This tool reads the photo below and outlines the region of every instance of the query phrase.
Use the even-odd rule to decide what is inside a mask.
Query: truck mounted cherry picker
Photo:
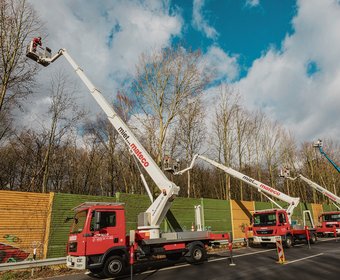
[[[190,263],[200,263],[205,260],[207,248],[211,245],[217,245],[220,240],[229,240],[229,233],[214,233],[210,231],[166,232],[161,232],[160,227],[172,203],[179,192],[180,188],[168,179],[146,150],[137,139],[125,122],[119,117],[110,104],[106,101],[101,93],[91,82],[65,49],[61,49],[53,56],[49,48],[43,49],[33,49],[33,41],[28,45],[26,56],[46,67],[63,55],[88,89],[90,93],[107,116],[108,119],[130,150],[159,189],[159,196],[154,201],[142,172],[142,181],[152,202],[148,209],[138,215],[138,227],[126,235],[126,221],[123,203],[111,203],[89,202],[84,203],[75,208],[75,214],[69,236],[67,247],[68,254],[67,259],[67,267],[75,269],[87,269],[96,274],[106,277],[113,277],[124,274],[127,270],[130,264],[147,259],[153,259],[160,255],[165,256],[169,260],[179,259],[183,257]]]
[[[310,229],[303,225],[297,225],[292,222],[292,217],[294,210],[299,205],[300,198],[291,197],[271,187],[233,169],[201,155],[196,154],[193,159],[189,167],[177,172],[174,172],[175,175],[181,175],[193,168],[194,164],[197,159],[201,159],[222,170],[229,175],[244,182],[249,185],[255,188],[266,197],[279,208],[277,209],[256,210],[253,214],[252,218],[253,242],[264,246],[267,244],[276,242],[276,237],[280,235],[284,245],[287,248],[291,247],[296,241],[303,240],[309,240],[311,244],[317,242],[317,236],[312,219],[310,211],[305,211],[304,215],[306,214],[312,225]],[[270,197],[273,197],[287,203],[289,206],[285,209]]]
[[[305,182],[309,186],[322,194],[330,199],[334,205],[338,210],[334,211],[323,212],[319,217],[319,222],[322,224],[316,228],[317,234],[325,236],[334,234],[334,226],[336,229],[336,233],[340,235],[340,198],[336,195],[325,188],[312,181],[301,174],[299,174],[295,177],[290,177],[290,172],[287,168],[281,171],[281,176],[292,181],[299,179]]]

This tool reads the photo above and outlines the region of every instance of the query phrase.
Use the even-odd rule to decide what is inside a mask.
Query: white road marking
[[[335,237],[331,238],[323,239],[318,239],[318,243],[320,241],[321,242],[325,242],[335,240],[339,238],[333,238]]]
[[[294,260],[292,261],[288,261],[286,264],[286,265],[297,262],[312,258],[323,255],[325,253],[321,253],[314,255],[299,259]]]
[[[238,255],[233,255],[233,258],[237,258],[239,257],[251,255],[263,253],[271,251],[276,251],[276,247],[275,249],[271,249],[258,251],[254,252],[246,253]],[[208,262],[213,262],[223,260],[230,259],[230,256],[226,256],[228,257],[224,257],[216,259],[208,260]]]
[[[162,271],[175,269],[183,267],[191,266],[191,264],[181,264],[183,265],[178,265],[170,267],[167,267],[156,270],[150,270],[140,273],[141,274],[147,274],[152,273],[158,271]],[[251,255],[263,253],[276,250],[276,247],[275,249],[271,249],[258,251],[254,252],[247,253],[233,256],[233,258],[237,258],[239,257]],[[226,257],[222,257],[220,258],[207,260],[207,262],[214,262],[229,259],[231,258],[228,256]]]
[[[140,273],[141,274],[148,274],[153,273],[158,271],[162,271],[176,269],[178,268],[190,266],[192,264],[181,264],[183,265],[179,265],[168,267],[163,268],[155,270],[150,270]],[[278,249],[274,248],[272,249],[270,249],[253,252],[241,254],[239,255],[233,255],[233,258],[238,258],[244,256],[259,254],[264,253],[271,251],[275,251]],[[316,255],[315,255],[304,258],[291,261],[287,262],[286,265],[307,259],[323,255],[323,253],[321,253]],[[226,256],[228,257],[223,257],[214,259],[210,259],[206,261],[208,262],[214,262],[223,260],[230,259],[230,256]],[[293,246],[296,247],[304,246],[306,244],[297,244]],[[330,239],[324,240],[319,240],[322,241],[327,241],[332,240],[331,237]],[[238,251],[243,249],[241,248],[240,249],[236,249],[232,251]]]

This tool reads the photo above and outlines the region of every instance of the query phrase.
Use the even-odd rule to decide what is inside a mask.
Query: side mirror
[[[64,221],[64,223],[67,223],[69,221],[75,219],[72,217],[66,217]]]
[[[101,213],[97,211],[95,211],[95,215],[94,220],[95,218],[95,223],[94,230],[97,231],[100,229],[100,223],[101,217]]]

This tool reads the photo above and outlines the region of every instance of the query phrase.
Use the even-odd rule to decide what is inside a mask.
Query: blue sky
[[[286,35],[292,33],[292,28],[291,21],[296,12],[296,2],[292,0],[277,1],[273,0],[255,1],[251,2],[243,0],[217,0],[195,1],[172,1],[171,7],[175,9],[179,7],[185,20],[183,35],[183,40],[194,49],[199,48],[206,52],[209,45],[216,44],[231,54],[235,54],[239,55],[238,61],[242,67],[240,77],[244,76],[254,60],[260,57],[263,51],[267,49],[272,45],[280,48],[281,43]],[[201,13],[206,25],[215,30],[211,36],[204,34],[204,29],[199,29],[193,24],[194,18],[193,12],[194,4],[198,5],[199,2],[201,5]]]
[[[61,0],[57,1],[29,0],[45,24],[47,36],[42,39],[53,51],[65,47],[85,71],[96,86],[111,100],[123,82],[134,76],[139,57],[143,52],[156,51],[183,41],[188,48],[196,49],[200,47],[206,65],[217,70],[216,82],[227,82],[239,92],[247,109],[264,111],[273,121],[277,121],[290,131],[300,143],[306,141],[313,141],[318,138],[340,140],[339,118],[340,92],[340,0],[163,0],[104,0],[100,1],[82,0]],[[42,109],[48,106],[50,99],[42,94],[36,93],[35,100],[29,102],[23,112],[26,126],[34,125],[37,119],[41,119]],[[65,61],[59,61],[42,72],[40,80],[48,82],[51,74],[59,69],[68,72],[74,81],[82,86]],[[81,95],[82,105],[87,106],[94,116],[99,110],[95,112],[90,95]],[[212,99],[219,89],[212,87],[205,95]],[[206,107],[207,111],[212,111],[214,104],[207,102]]]

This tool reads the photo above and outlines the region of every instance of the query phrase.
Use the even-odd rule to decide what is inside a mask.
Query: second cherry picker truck
[[[255,211],[252,216],[252,220],[253,240],[254,244],[260,244],[264,246],[271,243],[275,245],[277,236],[281,236],[284,246],[288,248],[294,245],[299,240],[309,241],[314,244],[317,240],[317,236],[312,219],[311,214],[308,210],[303,214],[307,214],[312,226],[311,228],[306,228],[305,223],[304,225],[292,224],[292,218],[293,212],[299,203],[300,198],[291,197],[254,179],[231,168],[223,165],[204,156],[196,154],[193,159],[189,167],[180,171],[173,173],[176,175],[182,175],[183,173],[192,169],[194,164],[197,159],[201,159],[222,170],[229,175],[244,182],[249,185],[255,188],[270,200],[274,204],[279,208]],[[288,203],[287,209],[284,209],[275,201],[271,197],[275,198]]]
[[[334,226],[336,234],[340,234],[340,198],[336,195],[314,182],[301,174],[299,174],[295,177],[290,177],[290,173],[289,169],[285,169],[281,171],[281,176],[287,179],[294,181],[300,179],[306,183],[311,187],[330,199],[334,205],[338,210],[336,211],[332,211],[324,212],[318,217],[321,224],[321,226],[317,226],[316,230],[318,235],[327,236],[334,236]]]
[[[325,153],[322,147],[323,145],[322,139],[321,141],[320,139],[314,143],[313,146],[316,148],[318,148],[321,154],[326,157],[326,158],[338,172],[339,174],[340,172],[340,167]]]
[[[189,263],[198,264],[205,260],[207,247],[211,245],[217,245],[221,239],[229,241],[229,233],[214,233],[210,231],[171,232],[161,233],[160,226],[179,191],[179,187],[168,179],[134,135],[127,125],[118,115],[71,57],[65,49],[60,49],[53,57],[49,48],[46,52],[38,52],[33,49],[32,42],[28,47],[26,56],[46,67],[60,57],[64,56],[87,87],[95,100],[105,113],[113,126],[142,166],[159,189],[160,194],[154,201],[143,174],[141,173],[142,181],[148,193],[152,203],[148,209],[138,215],[138,227],[127,235],[124,205],[120,203],[104,203],[90,202],[84,203],[75,208],[75,214],[69,236],[67,247],[68,252],[67,261],[67,267],[74,269],[87,269],[96,274],[107,277],[113,277],[124,274],[132,263],[153,258],[160,255],[165,256],[169,260],[179,259],[183,256]]]

